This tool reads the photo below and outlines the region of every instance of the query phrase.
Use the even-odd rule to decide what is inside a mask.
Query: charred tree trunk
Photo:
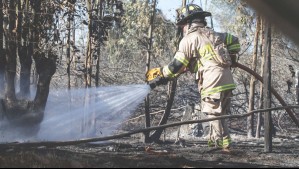
[[[254,41],[254,50],[252,62],[252,70],[255,71],[256,71],[257,63],[258,43],[260,27],[260,19],[258,15],[257,19],[256,26],[256,31]],[[254,111],[254,106],[255,98],[254,100],[255,92],[255,86],[256,80],[254,76],[251,76],[250,85],[249,103],[249,107],[248,112],[251,112],[253,109]],[[247,117],[247,137],[249,138],[253,137],[254,121],[254,115],[252,115]]]
[[[3,95],[4,89],[4,78],[5,66],[6,64],[5,65],[6,60],[5,59],[5,55],[3,47],[3,38],[4,36],[3,25],[4,27],[3,23],[4,19],[3,14],[3,12],[0,12],[0,38],[1,36],[0,41],[0,97],[2,93]],[[2,0],[0,2],[0,8],[4,9],[3,8],[3,4]]]
[[[153,11],[150,22],[149,30],[148,35],[149,43],[148,41],[147,55],[146,72],[150,70],[150,66],[151,56],[152,47],[153,29],[155,16],[156,6],[156,0],[154,0],[152,5]],[[150,127],[150,108],[149,110],[150,102],[149,96],[148,94],[145,100],[145,126],[146,128]],[[145,138],[144,142],[151,142],[150,135],[149,137],[149,132],[146,132],[145,134],[144,132]]]
[[[99,85],[100,76],[99,78],[100,74],[100,66],[101,50],[101,37],[104,36],[100,33],[98,33],[97,38],[98,41],[97,42],[98,46],[97,44],[97,56],[96,65],[96,69],[95,84],[97,88],[100,84]],[[103,3],[102,0],[100,0],[97,5],[97,14],[98,20],[102,20],[103,7]],[[104,28],[103,27],[99,27],[99,32],[105,32],[101,30]]]
[[[16,66],[17,49],[15,41],[16,39],[16,10],[15,12],[16,6],[16,2],[15,0],[11,0],[10,2],[9,0],[9,12],[8,20],[9,28],[6,32],[6,38],[7,36],[6,43],[6,51],[7,49],[6,58],[5,79],[6,79],[5,92],[5,99],[9,105],[16,101],[15,86]]]
[[[27,20],[28,15],[26,12],[22,13],[22,6],[25,6],[27,12],[27,5],[25,1],[20,1],[22,2],[18,2],[18,18],[17,31],[18,51],[19,60],[21,68],[20,69],[20,91],[19,95],[23,98],[29,98],[30,94],[30,76],[32,63],[33,47],[31,43],[29,44],[27,43],[29,35],[29,23],[28,18]],[[22,26],[24,22],[24,29]],[[20,3],[23,2],[23,4]],[[23,44],[22,42],[23,39]]]
[[[71,4],[69,7],[68,13],[67,32],[67,75],[68,79],[67,81],[68,89],[71,89],[71,74],[70,70],[71,66],[71,27],[72,23],[74,20],[73,10],[73,6]]]
[[[86,68],[85,77],[85,81],[86,87],[91,87],[91,83],[92,69],[92,2],[89,0],[87,0],[86,3],[87,3],[88,17],[88,35],[87,46],[86,57],[85,64]]]
[[[45,57],[45,53],[41,53],[35,52],[34,55],[34,60],[36,64],[36,69],[39,79],[38,77],[37,89],[35,97],[33,102],[31,103],[29,112],[33,115],[34,115],[35,122],[39,123],[42,120],[47,101],[49,92],[50,82],[56,70],[56,62],[57,56],[50,52],[48,53],[48,57]]]
[[[168,88],[169,93],[168,94],[168,98],[166,108],[162,118],[159,124],[159,126],[162,125],[166,124],[168,120],[171,110],[171,109],[173,102],[175,94],[175,92],[177,84],[177,80],[176,79],[170,83],[169,86],[169,90]],[[151,140],[156,142],[157,141],[159,140],[163,131],[163,129],[158,129],[160,130],[156,130],[151,136]]]
[[[159,124],[159,125],[163,125],[167,123],[170,113],[171,109],[174,99],[177,83],[177,79],[175,78],[172,82],[168,84],[168,96],[166,108],[162,118]],[[160,130],[157,130],[151,135],[150,140],[155,142],[159,140],[163,131],[163,129],[158,129]],[[177,45],[176,43],[177,49],[179,44],[179,43],[183,36],[183,34],[182,30],[178,27],[177,32]],[[186,0],[182,0],[182,6],[186,6]]]
[[[296,104],[299,105],[299,70],[296,70],[295,77],[295,82],[296,84],[295,83],[296,95]]]
[[[16,22],[17,21],[16,14],[16,1],[15,2],[14,0],[9,2],[9,20],[8,25],[9,23],[9,28],[6,32],[5,34],[6,38],[6,51],[7,49],[6,58],[5,79],[6,79],[5,88],[5,97],[3,101],[3,108],[7,118],[13,121],[18,121],[19,117],[26,113],[26,110],[28,106],[28,101],[22,100],[21,101],[17,100],[15,90],[15,85],[16,67],[17,61],[16,63],[17,53],[17,46],[15,41],[16,39],[16,29],[17,31]]]
[[[74,49],[73,47],[72,55],[73,54],[72,56],[74,61],[73,62],[75,70],[77,70],[77,64],[78,64],[80,60],[78,56],[76,56],[77,48]],[[76,31],[75,26],[76,28],[76,22],[74,14],[73,16],[73,30],[72,34],[73,44],[76,48]],[[74,80],[74,84],[75,88],[78,87],[78,75],[77,75],[73,78],[75,78]]]
[[[32,55],[33,53],[32,44],[31,44],[27,46],[23,46],[19,47],[19,59],[21,67],[20,72],[21,70],[20,77],[20,96],[25,98],[29,98],[30,94],[30,77],[32,61]]]
[[[271,24],[268,22],[266,22],[265,25],[265,44],[264,42],[265,49],[264,53],[266,57],[265,64],[264,75],[263,73],[264,89],[265,87],[264,93],[265,97],[264,98],[264,102],[265,108],[270,108],[271,106]],[[265,129],[265,144],[264,148],[265,152],[272,152],[272,124],[271,111],[267,112],[265,112],[265,123],[264,121]]]
[[[262,113],[258,113],[257,115],[257,119],[256,134],[256,138],[260,138],[261,132],[261,127],[263,122],[262,117]],[[261,63],[260,68],[261,66],[261,74],[260,72],[261,76],[263,74],[264,66],[265,58],[264,60],[263,50],[264,46],[263,48],[263,43],[261,43],[260,46],[260,51]],[[260,94],[259,105],[258,105],[261,110],[264,107],[263,102],[263,84],[264,83],[260,82],[260,90],[259,88],[260,92],[259,92]],[[260,42],[263,42],[264,36],[263,31],[264,33],[264,27],[263,25],[264,19],[260,18],[261,31]]]
[[[30,40],[32,42],[26,50],[26,46],[20,47],[20,52],[27,51],[22,54],[25,54],[20,57],[21,66],[25,65],[22,69],[24,68],[28,70],[31,64],[30,58],[32,52],[36,67],[39,78],[37,86],[37,92],[35,97],[33,101],[25,100],[24,99],[20,100],[16,97],[14,83],[16,72],[16,37],[17,28],[16,25],[16,14],[14,9],[16,9],[15,1],[10,1],[9,12],[9,29],[6,34],[7,41],[6,44],[7,50],[5,75],[6,79],[5,92],[5,98],[2,100],[3,110],[6,115],[7,119],[11,121],[13,124],[25,126],[34,126],[42,121],[47,100],[49,92],[50,81],[52,77],[56,70],[56,56],[50,52],[48,53],[48,57],[46,57],[45,53],[40,53],[38,49],[38,44],[41,31],[40,25],[41,5],[41,1],[30,1],[30,5],[32,6],[34,19],[33,20],[33,29],[31,33]],[[27,80],[31,77],[29,76],[26,80]],[[33,53],[33,47],[35,51]]]

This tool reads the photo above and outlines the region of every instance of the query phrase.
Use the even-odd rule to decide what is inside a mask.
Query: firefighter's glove
[[[166,85],[168,83],[168,79],[163,76],[162,69],[164,68],[160,67],[158,68],[154,68],[148,71],[145,76],[146,76],[146,82],[148,82],[151,88],[152,89],[153,89],[157,86],[162,85]]]
[[[162,68],[154,68],[152,69],[151,69],[148,71],[147,72],[145,75],[146,80],[144,81],[149,82],[150,82],[154,80],[159,77],[163,77]]]
[[[167,78],[161,77],[157,77],[157,78],[153,80],[150,82],[149,83],[149,84],[151,88],[152,89],[153,89],[158,86],[162,85],[166,85],[167,84],[169,80]]]

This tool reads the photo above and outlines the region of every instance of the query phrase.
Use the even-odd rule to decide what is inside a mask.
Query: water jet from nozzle
[[[43,141],[61,141],[76,140],[86,138],[99,137],[112,135],[123,121],[130,116],[143,101],[146,96],[150,91],[149,85],[145,84],[141,84],[139,85],[113,86],[75,89],[67,90],[50,90],[47,104],[43,121],[42,121],[38,127],[38,132],[33,135],[26,135],[24,129],[13,126],[10,125],[8,121],[4,119],[0,120],[0,142],[20,142]]]

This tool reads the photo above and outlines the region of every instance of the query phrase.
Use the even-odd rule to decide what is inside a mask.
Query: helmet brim
[[[197,16],[204,17],[211,16],[211,13],[210,12],[202,11],[203,12],[198,12],[188,16],[183,19],[179,21],[177,21],[176,25],[181,25],[186,24],[189,19],[192,18],[199,17]]]

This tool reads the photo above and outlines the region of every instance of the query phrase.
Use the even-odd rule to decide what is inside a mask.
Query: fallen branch
[[[119,125],[125,123],[139,119],[145,116],[145,114],[138,116],[124,121],[119,123],[113,124],[113,126],[102,127],[104,128],[102,129],[108,129],[114,127],[115,125]],[[158,111],[150,113],[150,115],[154,115],[165,112],[165,110],[161,110],[159,111]],[[171,111],[174,111],[179,110],[186,107],[187,106],[182,106],[180,107],[175,109],[171,109]]]
[[[131,119],[129,119],[121,123],[132,121],[143,117],[146,116],[144,114],[139,116],[138,116]],[[161,110],[159,111],[158,111],[150,113],[150,115],[155,115],[163,112],[166,110]],[[171,109],[171,111],[180,110],[180,109],[185,108],[185,106],[181,106],[181,107],[175,109]]]
[[[136,130],[125,133],[109,136],[105,137],[89,138],[77,140],[69,141],[53,141],[33,142],[29,142],[21,143],[17,142],[9,143],[4,143],[0,144],[0,151],[1,149],[14,148],[20,148],[41,147],[50,147],[61,146],[76,145],[86,143],[104,141],[115,139],[117,139],[130,136],[134,134],[146,132],[154,130],[163,129],[171,127],[179,126],[188,124],[199,123],[207,122],[211,121],[216,120],[231,118],[238,118],[245,117],[251,115],[255,113],[269,111],[289,108],[299,108],[299,106],[293,106],[289,105],[291,106],[285,106],[272,108],[256,110],[252,111],[248,113],[236,115],[227,115],[204,119],[196,120],[185,121],[167,124],[159,126],[151,127],[143,129]]]

